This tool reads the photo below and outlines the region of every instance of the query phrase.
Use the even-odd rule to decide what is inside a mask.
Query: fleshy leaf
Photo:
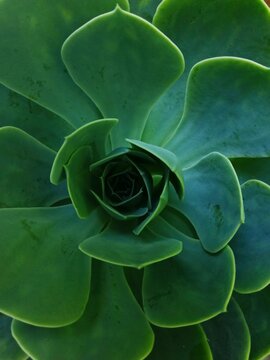
[[[19,128],[23,130],[40,141],[41,142],[54,150],[58,149],[62,143],[64,137],[75,129],[66,121],[55,114],[38,105],[32,101],[12,91],[0,84],[0,126],[11,126]]]
[[[153,23],[173,41],[182,51],[185,58],[186,66],[184,74],[169,91],[164,94],[154,107],[149,117],[143,137],[143,141],[149,142],[154,140],[157,145],[163,145],[176,127],[180,119],[183,109],[186,90],[186,84],[191,68],[201,60],[221,56],[233,56],[249,59],[270,67],[270,54],[269,50],[270,32],[269,24],[270,18],[269,10],[262,0],[180,0],[165,0],[160,4],[154,18]],[[221,112],[230,116],[229,108],[223,108]],[[242,94],[241,99],[245,98]]]
[[[249,180],[254,179],[260,180],[269,184],[270,184],[270,157],[266,158],[236,158],[231,160],[232,164],[234,167],[240,182],[241,183],[243,183]]]
[[[86,218],[97,205],[91,194],[90,189],[90,177],[89,165],[92,159],[92,152],[90,146],[85,146],[79,148],[71,157],[68,163],[64,167],[66,172],[67,182],[69,192],[72,202],[77,213],[80,218]]]
[[[11,326],[12,318],[6,316],[2,314],[0,314],[0,359],[3,360],[26,360],[28,357],[21,349],[16,342],[11,333]]]
[[[65,138],[65,140],[62,146],[58,152],[53,164],[50,178],[52,183],[56,185],[62,180],[64,176],[63,167],[67,164],[71,157],[73,153],[81,147],[85,146],[89,146],[91,149],[93,162],[98,160],[104,156],[106,152],[106,147],[109,134],[113,126],[117,123],[117,119],[103,119],[101,120],[97,120],[83,126],[78,129]]]
[[[0,50],[1,54],[0,67],[0,80],[3,84],[56,113],[69,121],[76,126],[80,126],[87,122],[100,118],[99,112],[92,102],[71,80],[61,59],[60,49],[65,39],[74,31],[92,18],[113,9],[118,2],[127,9],[129,3],[125,0],[105,0],[101,1],[91,0],[81,0],[79,7],[77,0],[59,0],[49,5],[47,0],[39,0],[37,4],[36,0],[5,0],[0,2]]]
[[[125,137],[140,138],[149,112],[154,103],[161,95],[182,73],[184,66],[182,54],[177,47],[156,28],[146,21],[117,7],[114,11],[96,18],[86,24],[71,35],[65,42],[62,49],[62,57],[73,79],[95,102],[105,117],[116,117],[121,121],[112,134],[112,147],[123,146]]]
[[[80,249],[89,256],[114,264],[126,266],[134,267],[139,269],[147,265],[164,260],[181,252],[182,248],[182,243],[176,237],[163,237],[147,229],[145,229],[143,233],[137,236],[132,233],[132,225],[128,223],[121,223],[113,221],[103,232],[87,239],[80,244]]]
[[[261,291],[251,294],[246,295],[235,294],[236,299],[242,310],[249,328],[250,333],[251,337],[251,351],[250,355],[249,360],[256,360],[263,359],[266,355],[270,354],[270,314],[269,310],[270,306],[270,285]]]
[[[33,358],[39,358],[45,360],[104,359],[117,360],[122,359],[135,360],[145,358],[152,348],[153,344],[153,333],[143,313],[132,294],[130,290],[120,267],[114,266],[99,262],[93,262],[93,278],[92,282],[89,302],[83,315],[79,321],[72,325],[66,327],[55,329],[49,329],[39,328],[24,324],[17,321],[13,322],[13,334],[22,347],[26,349]]]
[[[1,275],[0,280],[0,310],[4,313],[18,319],[35,325],[56,327],[69,324],[77,320],[82,315],[88,299],[90,283],[90,258],[82,254],[78,249],[78,244],[84,239],[100,230],[102,226],[100,217],[95,217],[95,213],[86,221],[79,220],[71,205],[60,207],[50,208],[16,209],[0,209],[0,222],[1,234],[0,251],[1,255],[0,270]]]
[[[133,148],[142,150],[158,159],[162,164],[168,167],[171,172],[170,177],[176,191],[180,197],[183,196],[184,190],[184,183],[180,165],[178,159],[175,154],[163,148],[136,140],[126,139],[132,146]]]
[[[228,246],[216,254],[210,254],[203,249],[199,241],[188,237],[180,233],[169,225],[164,219],[160,218],[155,223],[154,228],[156,232],[164,236],[176,238],[180,236],[183,243],[183,249],[181,253],[165,261],[146,267],[144,271],[143,288],[143,299],[145,312],[148,318],[153,324],[164,327],[174,327],[191,325],[196,324],[213,317],[226,310],[233,289],[235,276],[235,267],[233,254],[231,250]]]
[[[130,6],[130,11],[135,14],[151,22],[156,10],[158,6],[161,2],[163,0],[129,0]]]
[[[231,242],[231,246],[235,256],[237,272],[236,277],[235,290],[241,293],[247,293],[259,291],[270,283],[270,244],[269,240],[270,228],[270,186],[262,182],[255,180],[251,180],[242,185],[242,190],[243,194],[246,220],[240,228]]]
[[[269,140],[270,130],[269,116],[270,112],[269,92],[270,88],[270,69],[244,59],[232,58],[207,59],[193,67],[189,77],[185,107],[183,117],[172,139],[166,146],[180,158],[182,163],[187,166],[197,161],[203,156],[213,151],[218,151],[230,158],[241,157],[266,157],[270,155],[270,144]]]
[[[164,210],[161,215],[163,219],[167,221],[170,225],[174,227],[179,231],[192,238],[194,238],[198,239],[198,236],[193,226],[190,222],[181,212],[174,208],[168,205]],[[158,222],[158,217],[157,220]]]
[[[98,161],[90,165],[90,172],[95,171],[95,170],[103,165],[105,166],[106,164],[115,159],[130,152],[130,149],[129,149],[125,147],[120,147],[115,149],[110,153],[108,154]]]
[[[227,312],[221,314],[214,318],[203,323],[203,328],[206,333],[214,359],[223,360],[249,360],[250,346],[250,336],[247,324],[243,314],[238,304],[232,298],[228,306]]]
[[[140,207],[131,211],[129,211],[123,212],[112,206],[102,199],[96,192],[92,191],[91,192],[92,194],[103,209],[110,215],[115,219],[124,221],[131,220],[135,218],[141,217],[145,215],[146,215],[148,209],[145,207]]]
[[[166,206],[168,202],[169,194],[169,176],[167,171],[164,176],[163,180],[161,184],[162,189],[160,194],[157,199],[153,204],[152,208],[147,215],[145,219],[141,222],[133,229],[133,233],[136,235],[140,235],[141,233],[150,222],[159,215]]]
[[[147,359],[152,360],[159,360],[163,359],[170,360],[174,360],[178,359],[185,360],[197,359],[204,360],[212,360],[211,351],[207,342],[207,339],[203,330],[200,325],[195,325],[193,326],[176,328],[174,329],[169,329],[157,327],[154,326],[153,328],[155,335],[155,342],[153,350]]]
[[[50,168],[56,153],[20,129],[11,127],[4,127],[0,129],[0,166],[1,170],[0,185],[1,190],[0,195],[0,207],[13,207],[36,206],[49,206],[60,200],[68,197],[64,184],[57,188],[52,185],[49,181]]]
[[[185,215],[191,222],[194,226],[203,246],[207,251],[216,252],[223,248],[231,239],[236,232],[242,222],[244,217],[241,190],[236,174],[231,164],[227,158],[218,153],[211,153],[194,166],[183,171],[185,187],[185,196],[180,202],[172,190],[169,205],[177,209]]]

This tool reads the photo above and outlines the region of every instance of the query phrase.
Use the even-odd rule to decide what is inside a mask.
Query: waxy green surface
[[[20,129],[13,127],[2,127],[0,130],[0,146],[2,151],[0,153],[0,164],[2,175],[0,179],[0,186],[2,190],[0,196],[0,208],[42,206],[50,206],[59,201],[68,197],[66,190],[65,184],[61,185],[57,190],[50,182],[49,177],[52,162],[56,153]],[[15,165],[20,163],[20,167]],[[9,179],[15,179],[12,181]]]
[[[124,0],[120,1],[108,0],[100,2],[84,0],[80,2],[80,6],[74,1],[61,0],[56,3],[42,0],[37,4],[34,0],[24,2],[17,0],[8,1],[4,0],[1,4],[1,15],[0,20],[1,24],[0,35],[1,64],[0,77],[3,84],[56,113],[64,118],[72,124],[78,126],[100,117],[98,109],[71,80],[61,59],[60,49],[66,38],[74,31],[92,18],[113,9],[118,2],[123,8],[128,9],[128,2]],[[14,16],[14,9],[16,9],[16,28],[10,20]],[[13,72],[8,71],[12,65]]]
[[[40,356],[46,360],[57,359],[61,360],[86,359],[98,359],[98,358],[118,360],[120,358],[133,360],[146,357],[153,345],[153,333],[142,312],[131,292],[124,277],[121,268],[103,263],[93,263],[93,272],[95,276],[91,286],[91,295],[86,309],[84,314],[78,322],[73,325],[57,329],[52,329],[38,328],[15,321],[12,328],[15,338],[19,340],[19,344],[34,357]],[[123,343],[122,338],[124,337],[130,340]],[[129,327],[131,317],[133,325]],[[132,348],[129,342],[132,338]]]
[[[150,321],[154,324],[163,327],[174,327],[192,325],[213,317],[226,310],[227,305],[232,292],[235,278],[235,265],[233,253],[228,246],[217,254],[213,255],[204,251],[199,241],[186,236],[168,224],[161,216],[152,226],[156,231],[161,233],[165,236],[172,236],[181,238],[183,245],[183,249],[181,253],[167,260],[145,268],[143,282],[143,299],[145,312]],[[166,305],[170,302],[170,306]]]
[[[2,360],[26,360],[28,357],[21,349],[13,337],[11,333],[11,328],[12,318],[6,316],[2,314],[0,314],[0,332],[1,336],[0,341],[0,356]]]
[[[1,0],[0,5],[0,197],[0,358],[4,360],[50,360],[117,359],[258,360],[270,353],[269,288],[269,228],[270,198],[269,194],[270,118],[269,96],[270,82],[270,12],[262,0],[135,0],[66,1]]]
[[[270,269],[269,265],[270,245],[268,240],[270,231],[270,215],[268,206],[270,199],[270,186],[262,182],[255,180],[250,180],[242,185],[243,197],[244,197],[246,220],[245,224],[241,227],[231,243],[235,256],[237,270],[235,290],[241,293],[252,293],[260,290],[266,287],[270,282]]]
[[[0,249],[3,259],[0,265],[1,276],[0,281],[0,310],[8,315],[33,324],[43,326],[63,326],[78,320],[83,313],[88,299],[90,282],[91,259],[83,255],[78,249],[78,243],[95,231],[91,222],[83,222],[79,220],[71,206],[50,208],[1,209],[0,223],[2,231]],[[5,246],[8,241],[9,247]],[[27,298],[32,300],[23,301]]]
[[[186,87],[190,72],[193,66],[204,59],[226,56],[233,56],[252,60],[266,66],[270,66],[269,44],[270,38],[269,22],[270,18],[269,10],[263,0],[226,0],[203,0],[199,1],[181,0],[163,0],[157,10],[152,23],[168,36],[181,50],[185,59],[185,71],[183,75],[177,82],[157,103],[151,111],[143,137],[144,141],[153,143],[152,134],[155,134],[155,143],[159,145],[166,143],[180,120],[185,105]]]
[[[206,334],[214,359],[227,360],[248,360],[250,351],[250,336],[249,329],[242,311],[236,301],[232,298],[227,308],[227,311],[208,321],[203,323],[203,328]]]
[[[119,126],[112,135],[112,143],[114,147],[121,146],[125,137],[136,138],[140,137],[145,125],[150,110],[154,103],[171,84],[182,74],[184,67],[184,61],[180,50],[165,36],[149,23],[138,17],[128,13],[117,7],[114,11],[94,19],[72,34],[65,42],[62,48],[62,57],[74,81],[94,100],[104,117],[117,117],[120,121]],[[166,66],[166,72],[162,71]]]
[[[251,338],[251,345],[250,360],[256,360],[261,359],[268,355],[270,351],[270,317],[268,312],[270,299],[270,288],[269,286],[262,290],[262,291],[251,294],[241,295],[235,295],[236,299],[242,310],[246,320],[249,330]]]

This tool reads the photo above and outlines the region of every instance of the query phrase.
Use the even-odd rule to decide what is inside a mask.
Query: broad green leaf
[[[180,119],[183,110],[186,91],[186,85],[190,70],[195,64],[204,59],[221,56],[233,56],[249,59],[270,67],[270,54],[269,50],[270,34],[269,24],[270,20],[270,12],[263,0],[168,0],[163,0],[155,15],[153,23],[173,41],[182,50],[185,60],[186,66],[184,74],[168,92],[160,99],[151,112],[143,137],[143,141],[150,142],[160,145],[164,144],[176,127]],[[226,117],[230,117],[231,106],[221,109]],[[215,104],[216,95],[210,100]],[[204,118],[208,118],[208,114],[200,114]],[[256,106],[256,111],[264,108]],[[252,84],[256,86],[256,81]]]
[[[241,183],[243,183],[249,180],[254,179],[260,180],[269,184],[270,184],[270,157],[266,158],[239,158],[231,159],[232,164],[234,167],[240,182]]]
[[[130,6],[130,11],[135,14],[151,22],[154,15],[158,6],[161,2],[163,0],[129,0]]]
[[[160,236],[152,231],[145,229],[143,233],[137,236],[132,233],[132,224],[113,221],[106,227],[104,231],[94,236],[87,239],[80,244],[81,251],[94,258],[114,264],[126,266],[134,267],[139,269],[150,264],[155,263],[176,255],[182,250],[182,243],[177,238]]]
[[[153,328],[155,335],[155,342],[153,350],[147,359],[152,360],[162,360],[160,359],[173,360],[179,359],[184,360],[212,360],[212,355],[204,331],[200,325],[195,325],[193,326],[176,328],[174,329],[169,329],[157,327],[154,326]]]
[[[95,102],[105,117],[117,117],[120,121],[119,126],[112,131],[112,143],[114,147],[123,146],[125,137],[140,138],[151,107],[161,95],[182,73],[184,66],[182,54],[175,45],[156,28],[146,21],[135,15],[126,12],[118,6],[114,11],[96,18],[83,26],[71,35],[65,42],[62,49],[62,57],[73,79]]]
[[[244,295],[236,294],[236,299],[242,310],[249,328],[250,333],[251,337],[251,351],[250,355],[249,360],[256,360],[263,359],[266,355],[270,354],[270,314],[269,310],[270,306],[270,285],[261,291],[252,294]]]
[[[21,349],[18,345],[11,333],[11,326],[12,318],[6,316],[0,313],[0,359],[3,360],[26,360],[28,357]]]
[[[8,0],[1,0],[0,5],[0,50],[1,54],[0,67],[0,80],[3,84],[56,113],[75,125],[80,126],[92,120],[100,118],[100,113],[92,102],[72,81],[61,59],[60,49],[65,39],[75,30],[94,17],[113,9],[118,2],[128,10],[128,4],[126,0],[105,0],[101,1],[91,0],[81,0],[79,6],[77,0],[59,0],[55,2],[51,0]]]
[[[196,65],[192,70],[189,77],[185,107],[183,117],[172,139],[167,145],[168,149],[175,152],[185,166],[192,164],[205,155],[213,151],[218,151],[231,158],[240,157],[266,157],[270,155],[270,144],[269,140],[270,130],[270,124],[269,120],[270,110],[269,94],[270,88],[270,69],[247,60],[227,57],[229,58],[209,59]]]
[[[93,262],[93,277],[90,294],[89,302],[83,315],[78,322],[66,327],[55,329],[48,329],[35,327],[16,321],[13,324],[13,332],[15,337],[22,347],[26,349],[33,358],[45,360],[105,359],[116,360],[123,359],[134,360],[143,359],[148,355],[152,348],[153,344],[153,333],[141,309],[137,303],[130,290],[120,267],[110,265],[100,262]]]
[[[190,221],[193,225],[201,241],[203,246],[207,251],[216,252],[222,249],[232,238],[238,229],[244,218],[241,190],[236,174],[231,164],[227,158],[218,153],[211,153],[194,166],[184,170],[183,174],[185,186],[185,196],[181,201],[175,196],[173,191],[171,191],[171,198],[168,204],[183,213]]]
[[[78,149],[71,157],[68,163],[64,167],[66,172],[68,191],[73,204],[75,209],[77,213],[80,218],[86,218],[97,205],[97,204],[90,191],[91,177],[89,169],[89,165],[92,159],[92,152],[90,146],[83,146]]]
[[[0,84],[0,126],[9,126],[18,127],[37,139],[41,142],[54,150],[58,149],[62,143],[64,137],[75,129],[63,119],[55,114],[38,105],[30,100],[12,91]]]
[[[249,360],[250,346],[250,336],[247,324],[243,314],[239,306],[232,298],[228,306],[227,312],[221,314],[214,318],[207,321],[202,324],[208,339],[209,344],[213,354],[214,359],[223,360]]]
[[[241,293],[247,293],[259,291],[270,283],[270,268],[269,264],[270,254],[270,244],[269,240],[270,228],[270,186],[262,182],[255,180],[251,180],[242,185],[242,189],[244,201],[245,215],[245,222],[240,228],[231,242],[231,246],[235,256],[237,272],[236,277],[235,290]]]
[[[183,177],[181,171],[181,164],[175,154],[161,147],[146,143],[137,140],[125,139],[130,143],[134,149],[140,149],[153,156],[160,161],[163,166],[167,166],[170,171],[171,171],[170,176],[172,182],[174,186],[176,191],[180,197],[183,196],[184,190],[184,184]]]
[[[0,311],[15,318],[35,325],[56,327],[69,324],[79,319],[85,308],[88,299],[90,283],[90,258],[82,254],[78,249],[78,244],[90,235],[99,231],[103,224],[99,224],[102,219],[95,218],[95,214],[87,220],[80,221],[71,205],[62,207],[48,208],[12,209],[0,209],[0,218],[1,237],[0,246],[1,259],[0,266]]]
[[[117,123],[117,119],[103,119],[101,120],[97,120],[83,126],[76,130],[65,138],[65,140],[63,144],[59,150],[53,164],[50,177],[52,183],[56,185],[64,178],[64,171],[63,167],[67,164],[74,152],[78,150],[80,147],[87,146],[91,147],[92,157],[92,162],[97,161],[105,155],[108,136],[113,126]]]
[[[154,229],[161,235],[173,238],[180,238],[183,243],[183,249],[181,253],[167,260],[152,265],[145,268],[144,272],[143,287],[143,295],[144,309],[149,321],[155,325],[165,327],[174,327],[191,325],[196,324],[209,319],[225,311],[233,290],[235,275],[235,267],[233,254],[231,250],[228,246],[216,254],[210,254],[203,249],[199,241],[188,237],[173,228],[164,220],[164,219],[160,218],[155,225]]]
[[[57,188],[52,185],[49,181],[50,170],[55,154],[56,153],[20,129],[11,127],[2,127],[0,130],[0,166],[1,170],[0,183],[1,192],[0,193],[0,207],[49,206],[60,200],[68,197],[64,184]]]

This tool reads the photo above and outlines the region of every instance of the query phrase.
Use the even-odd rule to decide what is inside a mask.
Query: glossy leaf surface
[[[183,117],[179,126],[176,130],[172,141],[166,146],[178,155],[184,165],[191,164],[212,151],[217,151],[229,157],[265,157],[270,155],[270,145],[269,141],[270,127],[269,119],[270,105],[268,96],[270,89],[270,69],[247,60],[234,58],[207,59],[196,65],[192,70],[189,77],[185,107]]]
[[[28,358],[28,357],[21,349],[13,337],[11,333],[11,326],[12,318],[10,318],[2,314],[0,314],[0,356],[1,360],[24,360]]]
[[[80,218],[86,218],[97,205],[90,192],[90,180],[91,178],[89,168],[89,164],[91,164],[92,158],[92,152],[90,146],[85,146],[79,148],[71,157],[65,168],[67,180],[67,184],[70,196],[75,209],[77,213]]]
[[[161,217],[165,220],[172,226],[182,233],[192,238],[198,239],[198,236],[193,226],[190,222],[180,211],[169,205],[164,209],[164,210],[161,215]],[[159,217],[155,219],[158,221]]]
[[[190,325],[195,324],[213,317],[226,310],[232,291],[234,283],[234,276],[235,268],[233,254],[231,250],[228,246],[218,253],[213,255],[204,251],[199,241],[191,238],[186,237],[170,226],[164,220],[160,219],[155,224],[155,231],[164,235],[177,237],[180,236],[183,243],[183,249],[181,253],[169,259],[145,268],[143,284],[143,299],[145,312],[148,318],[153,324],[164,327],[173,327]]]
[[[167,173],[164,177],[163,184],[163,188],[160,194],[160,195],[154,204],[152,209],[149,212],[146,218],[133,229],[133,233],[136,235],[140,235],[147,225],[164,210],[168,202],[169,194],[169,188],[168,175]]]
[[[233,250],[235,257],[237,271],[236,276],[235,290],[241,293],[247,293],[259,291],[270,283],[270,268],[269,264],[270,254],[270,244],[269,240],[270,228],[270,186],[262,182],[256,180],[252,180],[243,184],[242,188],[246,217],[245,222],[241,227],[231,242],[231,246]]]
[[[105,117],[116,117],[121,121],[112,134],[113,147],[122,146],[125,137],[140,138],[149,112],[153,104],[164,91],[181,75],[184,66],[181,52],[173,43],[149,23],[134,15],[128,13],[117,7],[114,11],[103,15],[91,21],[71,35],[65,42],[62,49],[62,57],[73,79],[95,102]]]
[[[221,314],[214,318],[207,321],[202,324],[208,340],[214,359],[223,360],[248,360],[250,351],[250,336],[248,326],[239,305],[232,299],[231,299],[226,312]]]
[[[0,49],[1,53],[0,70],[0,81],[4,84],[36,102],[62,116],[73,124],[78,126],[100,117],[98,110],[95,106],[76,85],[72,82],[62,61],[60,51],[63,42],[71,33],[90,19],[114,8],[117,2],[125,8],[129,8],[126,0],[114,0],[94,1],[82,0],[79,7],[76,0],[60,0],[56,2],[41,0],[38,3],[34,0],[3,0],[0,5]],[[14,10],[17,15],[14,19]],[[12,66],[13,71],[9,71]]]
[[[181,171],[181,163],[179,163],[179,159],[175,156],[175,154],[167,150],[160,147],[142,142],[142,141],[127,139],[127,141],[131,144],[133,148],[142,150],[146,152],[147,154],[152,156],[160,161],[160,166],[167,166],[170,171],[171,171],[170,176],[172,182],[180,198],[184,193],[184,182],[183,177]]]
[[[173,360],[177,359],[186,360],[194,360],[198,359],[203,360],[212,360],[212,356],[211,351],[208,344],[206,336],[201,326],[196,325],[193,326],[171,329],[162,328],[153,326],[153,328],[155,335],[155,344],[153,350],[150,355],[147,359],[152,360],[158,360],[162,359]]]
[[[262,0],[180,0],[164,0],[159,7],[153,21],[155,25],[171,39],[182,50],[185,60],[186,66],[184,74],[170,90],[160,99],[151,112],[143,138],[147,142],[151,142],[153,132],[155,136],[154,141],[158,146],[165,143],[175,129],[180,120],[183,109],[186,92],[186,85],[191,68],[199,61],[213,57],[224,56],[235,56],[249,59],[270,67],[269,43],[270,39],[270,31],[269,27],[270,15],[269,10]]]
[[[41,142],[54,150],[58,150],[65,136],[74,131],[74,128],[66,121],[55,114],[38,105],[29,99],[27,99],[11,90],[8,89],[2,85],[0,85],[0,126],[11,126],[19,128],[23,130]]]
[[[185,186],[185,195],[182,201],[178,200],[172,190],[169,205],[179,210],[191,221],[205,249],[211,252],[216,252],[223,248],[231,239],[243,221],[244,217],[241,191],[239,183],[233,168],[229,161],[222,155],[218,153],[212,153],[205,157],[193,167],[184,170],[183,174]]]
[[[270,286],[259,292],[252,294],[246,294],[244,295],[236,294],[236,299],[242,310],[249,328],[250,333],[251,337],[251,347],[250,360],[256,360],[263,359],[266,355],[270,354],[270,316],[269,312],[270,304]]]
[[[65,140],[63,144],[58,152],[53,164],[50,177],[52,183],[56,185],[64,178],[63,168],[68,162],[73,153],[77,151],[80,147],[87,146],[91,147],[92,162],[97,161],[101,157],[105,155],[108,136],[113,126],[117,123],[117,119],[101,119],[103,120],[98,120],[83,126],[78,129],[65,138]]]
[[[0,335],[0,360],[23,360],[27,357],[38,360],[179,360],[260,360],[270,352],[269,254],[270,154],[270,69],[270,11],[263,0],[67,0],[0,0]]]
[[[58,201],[67,197],[67,193],[64,184],[57,188],[52,185],[49,181],[50,168],[56,153],[23,131],[12,127],[4,127],[0,129],[0,166],[1,170],[0,183],[1,192],[0,195],[0,207],[13,207],[36,206],[49,206]]]
[[[0,226],[2,230],[0,249],[1,256],[0,271],[1,275],[0,280],[0,311],[23,321],[42,326],[62,326],[74,322],[82,315],[88,299],[90,280],[90,258],[82,254],[78,249],[78,244],[92,233],[99,230],[99,222],[92,221],[84,222],[79,220],[71,205],[56,208],[0,209]]]
[[[93,278],[90,295],[89,302],[82,318],[73,325],[57,329],[50,329],[38,328],[15,321],[13,325],[13,333],[23,348],[27,349],[32,357],[39,357],[45,360],[104,359],[118,360],[123,359],[135,360],[144,358],[150,352],[153,345],[153,334],[151,329],[145,318],[143,313],[132,294],[125,279],[121,268],[103,263],[93,263]]]
[[[128,224],[114,221],[101,233],[85,240],[80,246],[81,250],[88,255],[101,260],[115,264],[140,268],[153,263],[161,261],[177,254],[182,251],[182,242],[173,237],[164,237],[156,234],[146,229],[139,235],[134,235],[132,232],[132,227]],[[121,227],[121,232],[119,232],[119,227]]]

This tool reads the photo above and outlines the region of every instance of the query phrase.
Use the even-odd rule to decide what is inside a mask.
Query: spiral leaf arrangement
[[[270,106],[270,12],[263,0],[117,0],[57,0],[0,0],[0,162],[1,166],[0,187],[0,356],[1,360],[23,360],[28,358],[40,360],[136,360],[145,359],[256,360],[266,356],[270,350]]]

